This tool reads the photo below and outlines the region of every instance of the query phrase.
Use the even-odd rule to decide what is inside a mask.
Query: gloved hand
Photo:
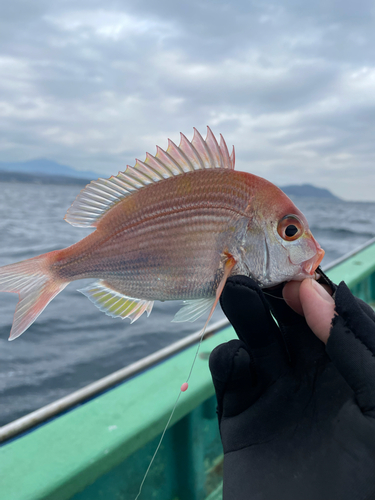
[[[336,316],[326,345],[314,335],[303,317],[292,310],[283,299],[281,291],[273,292],[274,297],[264,294],[254,281],[243,276],[229,278],[222,295],[221,304],[224,312],[235,329],[239,338],[217,347],[211,354],[210,367],[217,397],[219,423],[224,452],[224,481],[223,500],[354,500],[375,499],[375,313],[367,304],[354,297],[343,282],[336,288],[335,297]]]

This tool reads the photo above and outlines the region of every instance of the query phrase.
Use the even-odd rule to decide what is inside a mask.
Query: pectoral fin
[[[227,253],[226,255],[227,259],[224,268],[224,274],[218,286],[215,297],[206,298],[195,300],[189,300],[185,301],[183,306],[176,314],[172,321],[175,322],[194,321],[200,317],[210,308],[210,312],[204,328],[205,329],[212,315],[217,304],[228,277],[229,277],[232,270],[236,263],[236,261],[231,254]]]
[[[173,322],[184,322],[186,321],[193,322],[203,315],[212,306],[215,301],[214,297],[210,298],[206,298],[194,300],[188,300],[184,301],[182,308],[177,312],[172,321]]]

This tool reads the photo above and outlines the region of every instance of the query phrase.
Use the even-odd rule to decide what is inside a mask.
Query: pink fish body
[[[219,145],[209,128],[205,141],[196,130],[190,143],[183,134],[178,147],[170,141],[166,152],[158,148],[155,156],[147,155],[146,159],[114,177],[93,181],[81,192],[68,211],[65,220],[75,226],[94,226],[96,231],[70,247],[0,268],[0,291],[18,293],[20,297],[15,314],[10,339],[18,337],[31,325],[46,306],[69,282],[85,278],[97,279],[93,285],[81,290],[97,307],[113,317],[130,318],[133,322],[145,312],[149,315],[155,300],[167,300],[184,299],[186,303],[175,317],[175,321],[194,321],[213,305],[216,293],[225,273],[226,264],[230,261],[230,273],[251,276],[264,288],[293,279],[301,280],[312,276],[325,254],[312,236],[305,218],[288,197],[272,183],[254,175],[234,170],[234,151],[230,156],[222,136]]]

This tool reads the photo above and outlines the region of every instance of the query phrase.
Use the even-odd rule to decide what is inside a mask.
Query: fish
[[[155,301],[184,300],[183,305],[172,321],[194,321],[210,309],[212,313],[228,276],[239,274],[251,277],[264,289],[286,281],[312,278],[324,255],[324,251],[313,237],[305,217],[288,197],[276,186],[262,177],[235,170],[235,150],[230,153],[221,134],[219,143],[208,126],[205,140],[195,128],[191,142],[182,133],[179,146],[169,140],[166,151],[158,147],[155,156],[147,153],[144,162],[137,159],[134,166],[107,179],[101,178],[90,183],[81,191],[65,215],[65,220],[73,226],[94,228],[93,232],[68,248],[49,252],[21,262],[0,267],[0,291],[19,294],[9,341],[19,337],[39,316],[51,300],[72,281],[90,278],[96,281],[79,291],[107,315],[135,321],[145,313],[149,316]]]

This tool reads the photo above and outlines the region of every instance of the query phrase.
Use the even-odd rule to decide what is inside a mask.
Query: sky
[[[189,0],[130,0],[126,1],[62,0],[2,0],[0,7],[0,161],[21,161],[38,158],[47,158],[80,170],[89,170],[107,176],[122,170],[136,158],[144,159],[146,151],[155,154],[155,145],[167,148],[167,137],[178,143],[181,131],[191,140],[194,126],[204,135],[208,124],[216,136],[222,133],[229,147],[234,145],[236,150],[236,168],[262,176],[279,185],[309,183],[330,189],[334,194],[348,200],[375,201],[375,3],[371,0],[318,0],[314,2],[295,0],[262,1],[240,0]]]

